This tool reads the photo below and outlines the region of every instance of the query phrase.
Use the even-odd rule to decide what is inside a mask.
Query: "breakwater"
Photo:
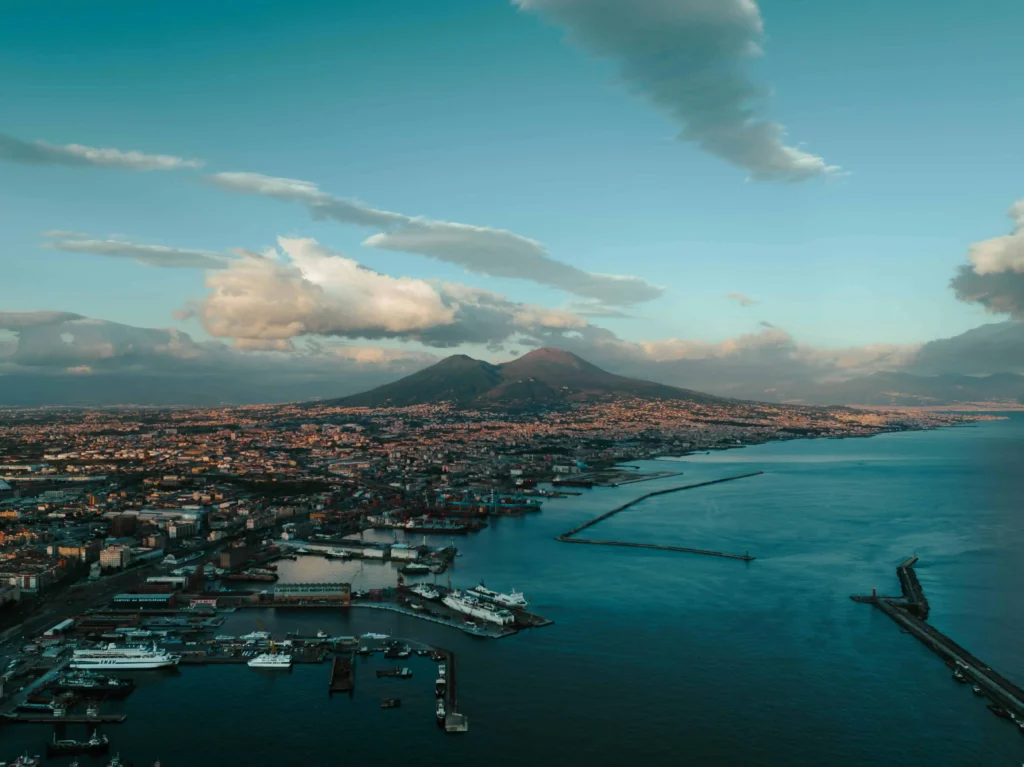
[[[556,537],[559,542],[652,549],[697,554],[749,561],[756,559],[748,554],[732,554],[710,550],[661,544],[598,540],[575,538],[577,534],[613,516],[650,498],[702,487],[743,479],[763,474],[763,470],[743,474],[679,486],[646,493],[579,525]]]

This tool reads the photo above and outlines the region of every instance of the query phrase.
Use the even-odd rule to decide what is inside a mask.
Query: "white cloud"
[[[380,274],[330,250],[311,239],[279,238],[280,253],[233,261],[225,269],[208,273],[206,283],[212,292],[191,308],[212,336],[241,340],[243,346],[267,348],[263,341],[282,341],[308,335],[356,338],[404,338],[435,346],[451,346],[466,342],[492,344],[501,342],[518,333],[585,325],[584,321],[568,312],[512,302],[491,292],[468,286]]]
[[[108,240],[84,239],[85,235],[77,235],[76,239],[60,239],[44,243],[44,247],[68,252],[81,253],[128,259],[147,265],[168,268],[223,269],[229,262],[228,258],[220,254],[208,251],[132,243],[122,240],[106,239]],[[56,233],[43,233],[52,236]],[[67,233],[61,233],[65,238]]]
[[[1015,221],[1012,234],[986,240],[973,244],[969,249],[968,258],[972,265],[974,272],[980,275],[1011,271],[1016,272],[1024,272],[1024,200],[1017,200],[1007,214]]]
[[[170,155],[144,153],[139,151],[92,147],[79,144],[55,145],[41,141],[27,142],[0,132],[0,159],[23,164],[48,165],[93,166],[125,169],[139,171],[170,170],[202,167],[202,161]]]
[[[1009,214],[1014,223],[1011,234],[982,241],[971,245],[968,251],[968,263],[959,267],[950,284],[958,300],[979,305],[989,312],[999,314],[1008,314],[1017,319],[1024,319],[1024,200],[1019,200],[1010,207]]]
[[[220,173],[209,177],[219,187],[230,191],[263,195],[306,205],[314,217],[384,230],[365,239],[363,245],[380,249],[414,253],[462,266],[471,272],[492,276],[526,280],[560,289],[573,294],[610,305],[627,305],[653,300],[665,290],[636,277],[589,272],[550,257],[543,244],[506,230],[416,217],[372,208],[360,202],[333,197],[323,192],[314,184],[300,180],[270,177],[252,173]]]
[[[696,143],[703,150],[747,170],[753,180],[798,181],[839,171],[820,157],[784,143],[785,130],[781,125],[758,116],[766,94],[745,72],[748,60],[761,54],[764,31],[759,8],[754,0],[512,0],[520,9],[540,12],[568,31],[569,39],[596,55],[618,63],[620,75],[627,88],[672,118],[683,128],[679,139]]]

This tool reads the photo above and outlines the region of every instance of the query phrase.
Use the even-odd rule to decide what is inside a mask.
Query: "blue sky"
[[[406,215],[501,229],[544,243],[551,257],[589,272],[631,275],[666,289],[660,298],[627,306],[632,318],[602,317],[591,321],[626,341],[692,340],[712,343],[757,331],[761,320],[783,329],[800,343],[823,348],[916,343],[954,335],[994,319],[978,305],[956,300],[948,282],[974,242],[1009,233],[1006,210],[1021,194],[1020,130],[1024,109],[1017,86],[1024,4],[999,0],[975,7],[951,0],[880,2],[761,0],[764,53],[743,64],[752,81],[770,91],[759,114],[786,127],[785,141],[842,168],[842,173],[790,183],[747,181],[748,171],[677,137],[682,126],[629,88],[614,57],[597,57],[567,34],[550,0],[523,10],[507,0],[413,0],[215,3],[39,2],[10,5],[0,30],[0,133],[26,141],[106,147],[203,159],[202,171],[140,172],[49,164],[0,163],[1,308],[8,311],[61,310],[134,326],[181,328],[199,340],[214,336],[200,318],[174,319],[173,313],[207,293],[205,272],[41,248],[43,230],[69,230],[151,244],[218,252],[233,248],[266,249],[280,236],[308,238],[386,275],[468,284],[526,303],[564,310],[580,297],[530,280],[467,273],[460,265],[360,244],[374,229],[313,220],[304,205],[222,190],[204,178],[211,173],[241,171],[313,182],[326,193]],[[759,303],[745,308],[724,296],[742,292]],[[673,0],[637,0],[635,7],[669,5]]]

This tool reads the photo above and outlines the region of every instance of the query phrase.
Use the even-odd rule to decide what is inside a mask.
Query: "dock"
[[[336,655],[332,662],[329,679],[329,692],[352,692],[354,688],[354,665],[353,661],[354,655],[350,653],[346,655]]]
[[[457,678],[455,652],[437,647],[437,650],[446,656],[446,665],[445,704],[446,714],[444,724],[445,731],[451,733],[468,731],[468,720],[465,715],[458,711]]]
[[[696,548],[657,544],[575,538],[577,534],[609,518],[650,498],[677,492],[724,483],[761,475],[764,471],[757,471],[738,475],[673,487],[644,494],[594,518],[556,537],[559,542],[651,549],[705,555],[751,562],[756,558],[746,554],[736,554]]]
[[[1014,719],[1024,733],[1024,690],[1007,679],[948,637],[924,621],[930,609],[913,569],[919,558],[913,556],[902,563],[896,570],[903,592],[901,597],[880,596],[873,592],[870,596],[858,595],[851,597],[854,601],[871,605],[884,613],[900,626],[904,632],[910,634],[940,657],[952,669],[963,677],[965,682],[977,686],[991,702],[990,708]]]
[[[65,714],[61,716],[56,716],[52,714],[28,713],[9,713],[0,715],[0,721],[11,723],[50,724],[111,724],[122,723],[127,719],[127,714]]]

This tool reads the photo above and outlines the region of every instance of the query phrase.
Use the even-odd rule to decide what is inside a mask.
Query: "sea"
[[[452,585],[519,589],[552,625],[499,640],[482,639],[410,617],[371,609],[235,612],[219,633],[246,633],[261,623],[274,632],[385,633],[446,647],[457,653],[460,708],[470,720],[467,734],[444,734],[434,724],[433,665],[427,658],[411,658],[412,680],[377,679],[372,671],[391,662],[359,658],[353,696],[327,694],[328,665],[301,665],[277,674],[239,666],[181,667],[176,673],[142,672],[137,691],[122,704],[128,721],[106,727],[116,753],[137,767],[224,767],[431,765],[490,767],[533,765],[746,765],[766,767],[969,765],[1014,767],[1024,762],[1024,738],[1014,725],[991,714],[967,686],[956,684],[942,661],[876,609],[849,600],[854,593],[899,593],[896,565],[916,553],[919,578],[931,605],[930,622],[1011,680],[1024,684],[1024,413],[970,426],[851,439],[798,440],[633,464],[640,471],[672,471],[681,475],[545,501],[542,513],[495,520],[481,533],[460,537]],[[588,537],[713,549],[757,557],[751,562],[664,551],[564,544],[556,535],[647,491],[763,470],[757,477],[651,498],[586,531]],[[280,564],[284,581],[348,581],[363,587],[394,584],[397,572],[389,565],[306,558]],[[0,730],[0,761],[42,751],[51,728],[13,724]],[[401,709],[380,710],[383,697],[401,697]],[[83,766],[107,763],[82,757]]]

